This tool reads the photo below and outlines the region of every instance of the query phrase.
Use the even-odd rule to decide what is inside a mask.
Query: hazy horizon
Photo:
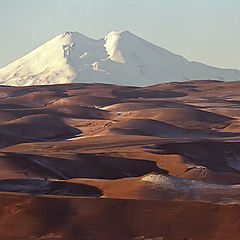
[[[2,34],[0,41],[1,50],[0,65],[0,69],[39,46],[57,35],[67,31],[77,31],[85,35],[95,39],[101,38],[109,32],[113,30],[128,30],[136,35],[170,51],[183,56],[192,61],[197,61],[214,66],[225,68],[235,68],[240,69],[240,51],[238,47],[238,43],[240,39],[240,32],[236,31],[240,18],[238,11],[240,7],[240,2],[232,0],[228,1],[224,0],[197,1],[183,0],[179,1],[175,0],[166,1],[160,0],[124,0],[120,2],[113,0],[95,0],[87,1],[73,0],[69,1],[59,0],[54,0],[50,1],[44,0],[39,1],[27,0],[18,1],[16,0],[10,0],[6,1],[0,0],[0,23]]]

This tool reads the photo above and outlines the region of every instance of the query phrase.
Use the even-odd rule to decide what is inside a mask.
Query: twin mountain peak
[[[77,32],[66,32],[57,36],[16,61],[1,69],[0,70],[0,85],[7,85],[17,86],[38,85],[58,84],[69,83],[91,83],[95,82],[100,83],[106,83],[122,85],[143,86],[173,81],[202,80],[220,80],[227,81],[240,80],[240,71],[233,69],[224,69],[213,67],[197,62],[190,62],[185,58],[153,44],[135,35],[128,31],[112,31],[103,38],[96,40],[85,36]]]

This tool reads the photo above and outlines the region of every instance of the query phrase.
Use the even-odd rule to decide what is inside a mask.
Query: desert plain
[[[39,86],[18,87],[0,86],[0,239],[9,240],[96,240],[201,240],[205,239],[218,240],[240,240],[240,234],[240,90],[240,82],[206,81],[171,82],[145,87],[134,87],[95,83],[89,84],[79,83]]]

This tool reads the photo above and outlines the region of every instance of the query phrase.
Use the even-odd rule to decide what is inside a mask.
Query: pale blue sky
[[[96,39],[101,38],[110,31],[115,30],[128,30],[137,35],[157,45],[165,48],[173,52],[184,56],[190,60],[195,60],[215,66],[240,69],[240,0],[0,0],[0,67],[4,66],[57,35],[65,31],[78,31],[83,34]]]

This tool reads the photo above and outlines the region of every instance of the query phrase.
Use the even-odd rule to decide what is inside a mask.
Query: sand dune
[[[232,120],[232,118],[217,114],[197,109],[191,108],[175,108],[163,107],[165,108],[150,109],[146,109],[143,111],[134,111],[130,113],[128,113],[127,117],[137,118],[135,117],[142,118],[148,118],[156,120],[162,121],[176,125],[189,128],[199,128],[203,129],[210,128],[215,125],[221,123],[225,123],[231,120]]]
[[[23,141],[33,139],[31,140],[45,139],[64,138],[72,136],[80,133],[80,131],[69,126],[67,126],[61,118],[57,118],[48,114],[39,114],[35,115],[26,116],[7,122],[0,124],[0,133],[11,136],[22,137]]]
[[[143,110],[162,107],[188,107],[187,105],[175,102],[166,101],[156,100],[150,100],[146,101],[140,100],[139,101],[135,101],[122,103],[118,103],[106,106],[101,108],[102,109],[115,112],[125,112],[139,110]]]
[[[147,119],[131,119],[129,120],[123,121],[119,123],[109,125],[111,126],[105,131],[101,132],[101,134],[107,134],[107,132],[114,134],[136,135],[147,135],[161,137],[170,137],[168,138],[177,137],[202,137],[205,135],[200,131],[190,130],[179,127],[166,123],[155,120]]]

